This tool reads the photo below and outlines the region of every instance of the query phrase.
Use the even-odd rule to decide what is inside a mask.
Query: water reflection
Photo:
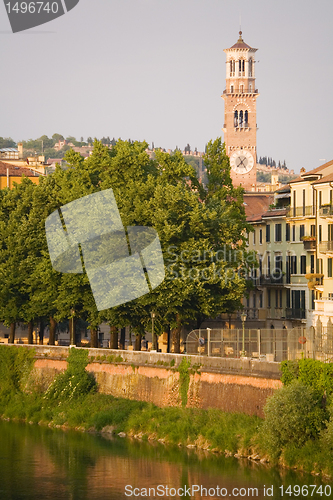
[[[296,474],[292,471],[275,469],[257,463],[218,456],[204,451],[196,453],[192,450],[167,447],[159,443],[146,443],[117,438],[112,439],[98,435],[59,430],[10,422],[0,422],[0,500],[19,499],[42,500],[46,499],[59,500],[65,499],[82,500],[115,500],[141,497],[125,496],[126,484],[128,493],[138,487],[137,493],[143,489],[156,488],[161,484],[165,493],[166,487],[178,489],[185,486],[198,485],[207,489],[207,497],[191,490],[192,496],[184,494],[183,498],[222,498],[221,493],[230,493],[234,487],[243,493],[250,488],[257,488],[258,496],[254,489],[253,498],[281,498],[278,486],[300,484],[321,484],[320,479],[307,475]],[[273,486],[273,496],[267,496],[267,488]],[[251,494],[245,493],[237,497],[252,498]],[[149,498],[164,498],[150,494]],[[165,498],[172,498],[172,491]],[[315,495],[311,498],[325,498]]]

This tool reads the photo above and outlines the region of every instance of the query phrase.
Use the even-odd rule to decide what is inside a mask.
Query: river
[[[225,497],[234,498],[295,498],[300,485],[314,485],[307,497],[315,499],[333,498],[330,492],[331,487],[319,478],[284,469],[271,468],[266,465],[217,455],[203,451],[198,453],[193,450],[167,446],[160,443],[151,443],[134,441],[126,438],[113,438],[100,435],[55,429],[40,426],[0,421],[0,500],[119,500],[129,498],[192,498],[197,499],[204,498],[217,499]],[[301,489],[299,498],[305,498],[306,490],[303,486],[303,496]],[[287,489],[291,485],[290,496]]]

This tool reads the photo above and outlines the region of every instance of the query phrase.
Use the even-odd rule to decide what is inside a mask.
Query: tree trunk
[[[172,331],[172,338],[173,352],[176,353],[180,353],[180,335],[182,326],[180,317],[177,313],[176,318],[176,326]]]
[[[91,342],[90,343],[92,348],[98,348],[98,336],[97,338],[98,332],[96,328],[91,328],[90,331]]]
[[[136,334],[135,343],[135,351],[141,351],[141,345],[142,335],[140,334]]]
[[[114,326],[111,326],[110,329],[110,348],[113,349],[118,349],[118,328]]]
[[[170,348],[171,332],[170,325],[168,325],[167,334],[167,353],[170,353]]]
[[[50,317],[49,337],[49,345],[55,345],[55,335],[57,324],[57,323],[53,317]]]
[[[70,345],[76,345],[75,330],[76,332],[76,319],[72,317],[72,318],[69,319],[69,323],[70,341]]]
[[[39,336],[39,342],[38,340],[39,345],[43,345],[44,339],[44,333],[45,325],[43,320],[40,321]]]
[[[119,346],[121,350],[125,350],[125,334],[126,330],[125,328],[121,328],[120,339]]]
[[[14,322],[10,324],[10,328],[9,341],[10,344],[14,344],[15,337],[16,323]]]
[[[33,344],[33,321],[29,321],[28,324],[28,335],[27,333],[28,340],[28,344]]]

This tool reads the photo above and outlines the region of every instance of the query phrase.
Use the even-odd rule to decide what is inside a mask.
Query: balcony
[[[329,204],[330,205],[324,205],[319,208],[319,216],[323,218],[333,218],[333,206]]]
[[[233,95],[242,94],[240,95],[247,94],[258,94],[258,89],[253,90],[247,89],[242,89],[236,90],[235,88],[232,92],[225,89],[223,92],[224,95]]]
[[[326,253],[333,254],[333,241],[325,241],[319,243],[319,252],[324,254]]]
[[[302,238],[302,239],[304,247],[305,250],[310,251],[314,251],[316,248],[316,237],[312,236],[308,237],[309,236],[306,236]]]
[[[291,320],[294,319],[299,320],[306,319],[306,313],[305,309],[295,308],[286,308],[286,318]]]
[[[283,276],[281,272],[277,272],[279,273],[274,273],[267,275],[262,275],[259,279],[259,284],[262,285],[266,285],[270,286],[275,285],[280,285],[284,284],[285,280],[285,276]]]
[[[299,207],[290,207],[290,208],[287,214],[287,217],[292,218],[313,217],[315,216],[315,207],[313,206],[303,206]]]

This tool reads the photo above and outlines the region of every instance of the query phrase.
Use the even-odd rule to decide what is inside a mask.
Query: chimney
[[[23,159],[23,143],[21,142],[19,143],[18,144],[18,157],[19,159]]]

